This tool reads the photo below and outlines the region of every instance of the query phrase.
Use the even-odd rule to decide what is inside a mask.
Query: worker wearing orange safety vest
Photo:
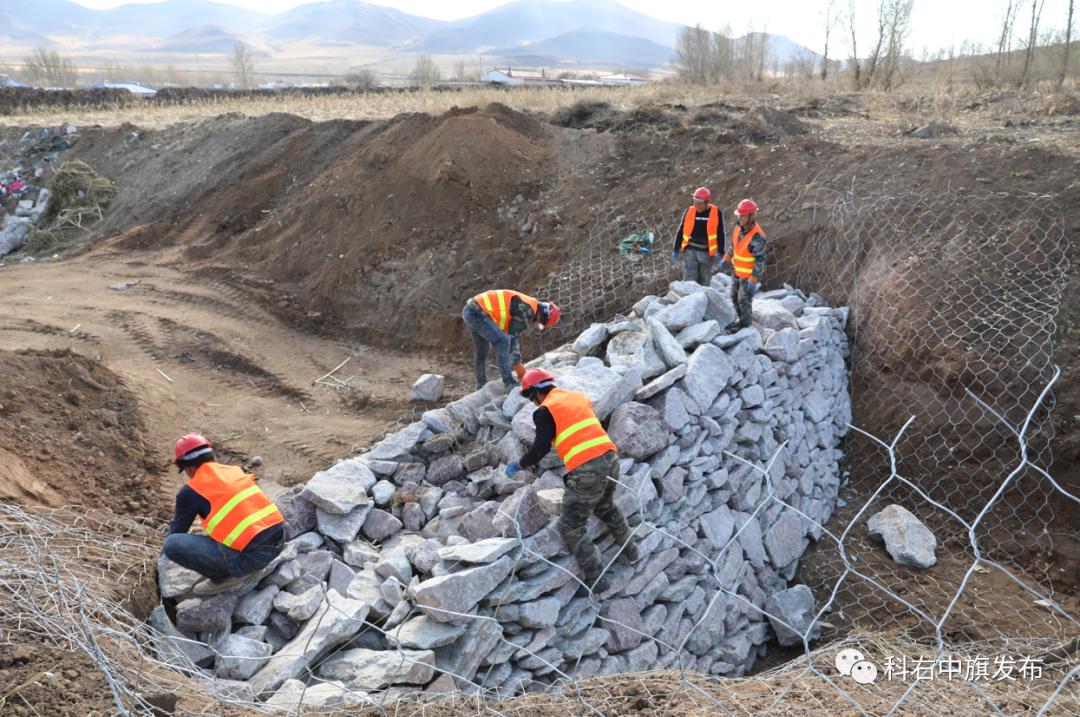
[[[730,290],[731,299],[737,311],[739,328],[745,328],[751,326],[752,316],[752,297],[759,285],[765,269],[765,233],[755,220],[758,208],[752,199],[745,199],[739,203],[735,213],[739,221],[732,233],[732,247],[723,257],[722,270],[731,271],[733,279]]]
[[[195,586],[196,594],[207,595],[239,588],[272,562],[281,553],[284,543],[284,516],[256,483],[254,477],[238,467],[215,462],[212,444],[201,435],[193,433],[178,439],[174,451],[174,463],[190,480],[177,494],[175,512],[162,550],[171,561],[202,574],[207,579]],[[206,535],[192,535],[187,532],[197,516],[201,520]]]
[[[721,245],[725,232],[723,214],[716,205],[711,203],[711,192],[705,187],[700,187],[693,193],[693,205],[686,210],[676,230],[672,259],[676,264],[681,256],[683,261],[683,280],[696,282],[703,286],[708,286],[719,259]]]
[[[555,376],[542,369],[534,368],[524,372],[520,393],[538,406],[532,414],[536,432],[533,446],[521,459],[507,464],[506,475],[511,478],[519,469],[537,466],[553,445],[567,470],[559,529],[568,547],[583,571],[586,585],[597,596],[609,590],[610,584],[597,550],[586,534],[587,520],[594,514],[607,524],[619,549],[619,560],[634,563],[639,557],[636,541],[631,534],[626,520],[613,500],[620,469],[617,449],[599,421],[588,398],[583,393],[555,387]]]
[[[522,373],[520,336],[531,324],[536,323],[541,330],[555,326],[559,321],[561,313],[555,302],[543,301],[514,290],[490,290],[472,297],[462,311],[462,317],[471,334],[475,349],[474,364],[477,390],[486,384],[486,366],[489,347],[494,347],[497,365],[505,388],[509,390],[517,383],[515,371],[519,378]]]

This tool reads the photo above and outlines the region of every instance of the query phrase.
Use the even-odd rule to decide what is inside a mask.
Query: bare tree
[[[849,46],[852,65],[853,79],[854,85],[857,90],[861,86],[861,69],[857,46],[857,29],[855,11],[855,0],[848,0],[848,10],[847,15],[849,35]]]
[[[882,3],[886,11],[885,23],[887,27],[887,39],[885,52],[881,61],[881,71],[878,84],[886,91],[890,90],[899,83],[897,75],[903,53],[903,49],[910,27],[910,18],[914,0],[888,0]]]
[[[685,26],[680,30],[677,42],[677,66],[679,75],[688,82],[703,84],[710,80],[710,33],[699,24],[693,27]]]
[[[1069,0],[1067,22],[1065,30],[1064,45],[1064,51],[1061,68],[1057,80],[1057,88],[1061,90],[1068,72],[1070,48],[1072,35],[1072,30],[1074,19],[1074,0]]]
[[[374,89],[381,84],[374,70],[363,68],[348,73],[342,78],[345,85],[351,88],[363,91]]]
[[[1032,64],[1035,57],[1038,41],[1038,29],[1045,0],[1031,0],[1031,16],[1025,48],[1023,67],[1020,76],[1017,81],[1017,86],[1021,87],[1027,84]]]
[[[1001,30],[999,36],[995,64],[995,73],[1000,82],[1003,78],[1003,74],[1008,62],[1012,41],[1015,20],[1020,4],[1020,0],[1006,0],[1006,4],[1002,19]]]
[[[770,51],[769,38],[766,25],[763,27],[757,49],[756,68],[756,80],[759,82],[763,81],[765,69],[769,62]]]
[[[413,74],[414,78],[420,87],[430,87],[438,83],[442,78],[438,67],[429,55],[421,55],[417,59]]]
[[[25,74],[31,82],[42,82],[51,87],[71,87],[76,84],[78,73],[72,61],[68,58],[63,58],[57,51],[50,51],[43,48],[36,48],[31,54],[24,59]]]
[[[243,42],[237,42],[234,46],[233,55],[231,59],[231,63],[237,82],[241,89],[250,89],[254,73],[254,62],[252,54],[249,48]]]
[[[824,13],[824,41],[820,75],[822,82],[827,79],[829,64],[829,50],[830,36],[833,28],[836,22],[836,17],[835,0],[828,0]]]

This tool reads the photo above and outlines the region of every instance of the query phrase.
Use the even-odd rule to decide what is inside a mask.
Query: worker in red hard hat
[[[474,364],[477,390],[486,385],[486,366],[489,347],[494,347],[497,365],[505,388],[509,391],[517,383],[524,371],[521,356],[520,336],[531,324],[536,324],[540,330],[551,328],[559,322],[561,311],[554,302],[541,300],[513,290],[490,290],[472,297],[466,304],[462,312],[462,317],[471,334],[475,349]]]
[[[593,513],[607,524],[616,543],[620,548],[619,559],[626,563],[639,560],[638,547],[625,518],[613,500],[620,469],[617,448],[601,425],[588,398],[582,393],[556,387],[554,375],[542,369],[532,368],[524,373],[521,384],[521,394],[537,406],[533,416],[536,433],[532,447],[519,461],[506,464],[506,476],[511,477],[521,469],[537,466],[553,445],[566,466],[565,489],[559,526],[562,536],[583,572],[586,586],[599,596],[611,587],[598,551],[586,534],[586,523]]]
[[[723,257],[722,270],[731,271],[733,279],[729,294],[738,314],[738,327],[743,328],[750,327],[752,320],[752,296],[759,286],[765,269],[765,253],[766,235],[756,220],[758,208],[753,199],[744,199],[739,203],[735,212],[738,222],[733,230],[731,249]]]
[[[677,263],[681,255],[683,262],[683,280],[696,282],[703,286],[708,286],[718,263],[721,242],[725,232],[723,215],[717,206],[711,202],[711,193],[707,187],[700,187],[693,194],[693,205],[685,211],[676,231],[672,257],[673,263]]]
[[[190,480],[177,493],[175,511],[163,548],[164,554],[175,563],[199,573],[206,579],[194,587],[195,594],[206,595],[238,589],[262,577],[259,573],[281,553],[284,545],[284,516],[256,483],[253,475],[247,474],[240,468],[215,462],[212,443],[199,434],[189,433],[175,443],[174,463]],[[206,535],[196,535],[187,533],[196,517],[200,518]]]

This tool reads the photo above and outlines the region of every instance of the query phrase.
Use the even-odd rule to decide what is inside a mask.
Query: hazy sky
[[[760,29],[764,24],[771,33],[781,34],[819,51],[823,36],[821,12],[829,0],[757,0],[752,3],[726,2],[726,12],[718,0],[619,0],[623,5],[655,17],[673,22],[689,24],[699,23],[712,30],[728,23],[740,34],[750,22]],[[966,40],[974,40],[988,46],[994,44],[1004,0],[915,0],[908,47],[918,54],[925,48],[934,49],[960,45]],[[457,19],[480,13],[503,4],[506,0],[383,0],[377,4],[395,7],[411,14],[442,19]],[[224,3],[270,12],[288,9],[310,0],[215,0]],[[1064,28],[1068,0],[1046,0],[1041,27]],[[855,0],[857,17],[868,35],[871,31],[877,0]],[[151,2],[155,0],[74,0],[83,5],[96,8],[109,8],[132,2]],[[838,28],[830,55],[841,55],[844,51],[843,28]],[[846,8],[848,0],[834,0],[836,6]],[[1020,0],[1024,4],[1030,18],[1030,0]]]

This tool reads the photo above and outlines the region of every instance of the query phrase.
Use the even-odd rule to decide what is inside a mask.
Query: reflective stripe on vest
[[[709,214],[707,222],[707,234],[708,252],[710,256],[716,256],[718,249],[719,211],[717,205],[708,204]],[[697,210],[691,206],[684,216],[683,231],[683,238],[681,250],[685,250],[690,241],[696,222]]]
[[[236,550],[243,550],[254,537],[267,528],[284,522],[283,516],[278,509],[254,482],[254,478],[238,467],[214,463],[205,463],[199,467],[188,485],[211,504],[209,514],[202,520],[205,532],[214,540]]]
[[[513,297],[520,299],[530,306],[534,314],[538,311],[539,303],[537,299],[513,290],[491,290],[472,297],[495,323],[499,329],[505,333],[509,333],[510,318],[510,302]]]
[[[751,230],[743,237],[741,226],[737,225],[733,231],[732,244],[732,265],[736,276],[742,278],[752,277],[755,264],[755,259],[749,248],[751,240],[757,235],[764,233],[756,223]]]
[[[542,404],[550,411],[556,427],[556,436],[553,444],[568,470],[572,471],[588,461],[617,449],[597,418],[587,397],[578,392],[555,388],[548,394]]]

